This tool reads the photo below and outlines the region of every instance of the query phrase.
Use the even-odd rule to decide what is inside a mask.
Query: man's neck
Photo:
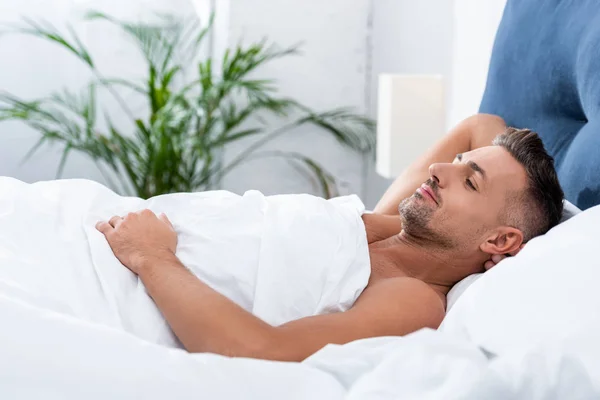
[[[395,276],[401,275],[415,278],[423,281],[436,288],[446,294],[454,284],[471,273],[484,271],[483,265],[485,261],[485,255],[476,253],[468,255],[456,249],[441,248],[432,243],[421,242],[412,238],[402,230],[399,234],[371,245],[372,251],[382,255],[387,260],[385,264],[380,266],[381,270],[377,271],[382,275]]]

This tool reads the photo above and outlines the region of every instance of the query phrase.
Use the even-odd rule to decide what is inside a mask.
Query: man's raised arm
[[[477,114],[462,121],[428,151],[402,173],[387,190],[375,208],[375,214],[394,215],[398,214],[398,205],[404,199],[412,195],[417,188],[429,178],[428,168],[432,164],[438,162],[452,162],[457,153],[463,153],[477,148],[491,145],[493,138],[504,131],[506,127],[504,120],[497,116],[486,114]]]

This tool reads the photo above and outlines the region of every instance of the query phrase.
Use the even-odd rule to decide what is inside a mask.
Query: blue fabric
[[[559,177],[567,199],[583,210],[600,203],[600,0],[508,0],[496,37],[489,69],[487,84],[479,112],[495,114],[504,118],[508,125],[520,128],[529,128],[539,133],[547,149],[555,159]]]

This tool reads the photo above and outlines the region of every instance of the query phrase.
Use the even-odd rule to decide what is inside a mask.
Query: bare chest
[[[368,284],[369,287],[382,280],[397,277],[402,277],[407,275],[396,268],[394,261],[384,252],[383,252],[371,245],[369,249],[370,263],[371,272]]]

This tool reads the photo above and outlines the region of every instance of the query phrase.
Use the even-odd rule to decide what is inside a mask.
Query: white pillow
[[[461,296],[477,279],[484,274],[474,274],[465,278],[456,284],[454,286],[447,295],[447,305],[446,310],[447,312],[451,309]],[[563,204],[563,215],[560,223],[564,222],[582,211],[577,207],[564,199]]]
[[[469,287],[483,275],[483,273],[476,273],[468,276],[457,283],[451,289],[448,293],[446,298],[447,302],[446,310],[447,314],[453,306]]]
[[[564,200],[563,203],[563,215],[561,219],[560,223],[564,222],[578,214],[582,212],[579,208],[574,205],[566,200]]]
[[[447,315],[439,329],[469,340],[495,354],[522,350],[544,341],[563,339],[572,333],[584,330],[595,332],[600,336],[600,300],[597,285],[600,280],[600,258],[597,251],[600,234],[600,205],[580,213],[554,228],[546,234],[530,241],[518,256],[506,259],[478,279],[461,297]]]

